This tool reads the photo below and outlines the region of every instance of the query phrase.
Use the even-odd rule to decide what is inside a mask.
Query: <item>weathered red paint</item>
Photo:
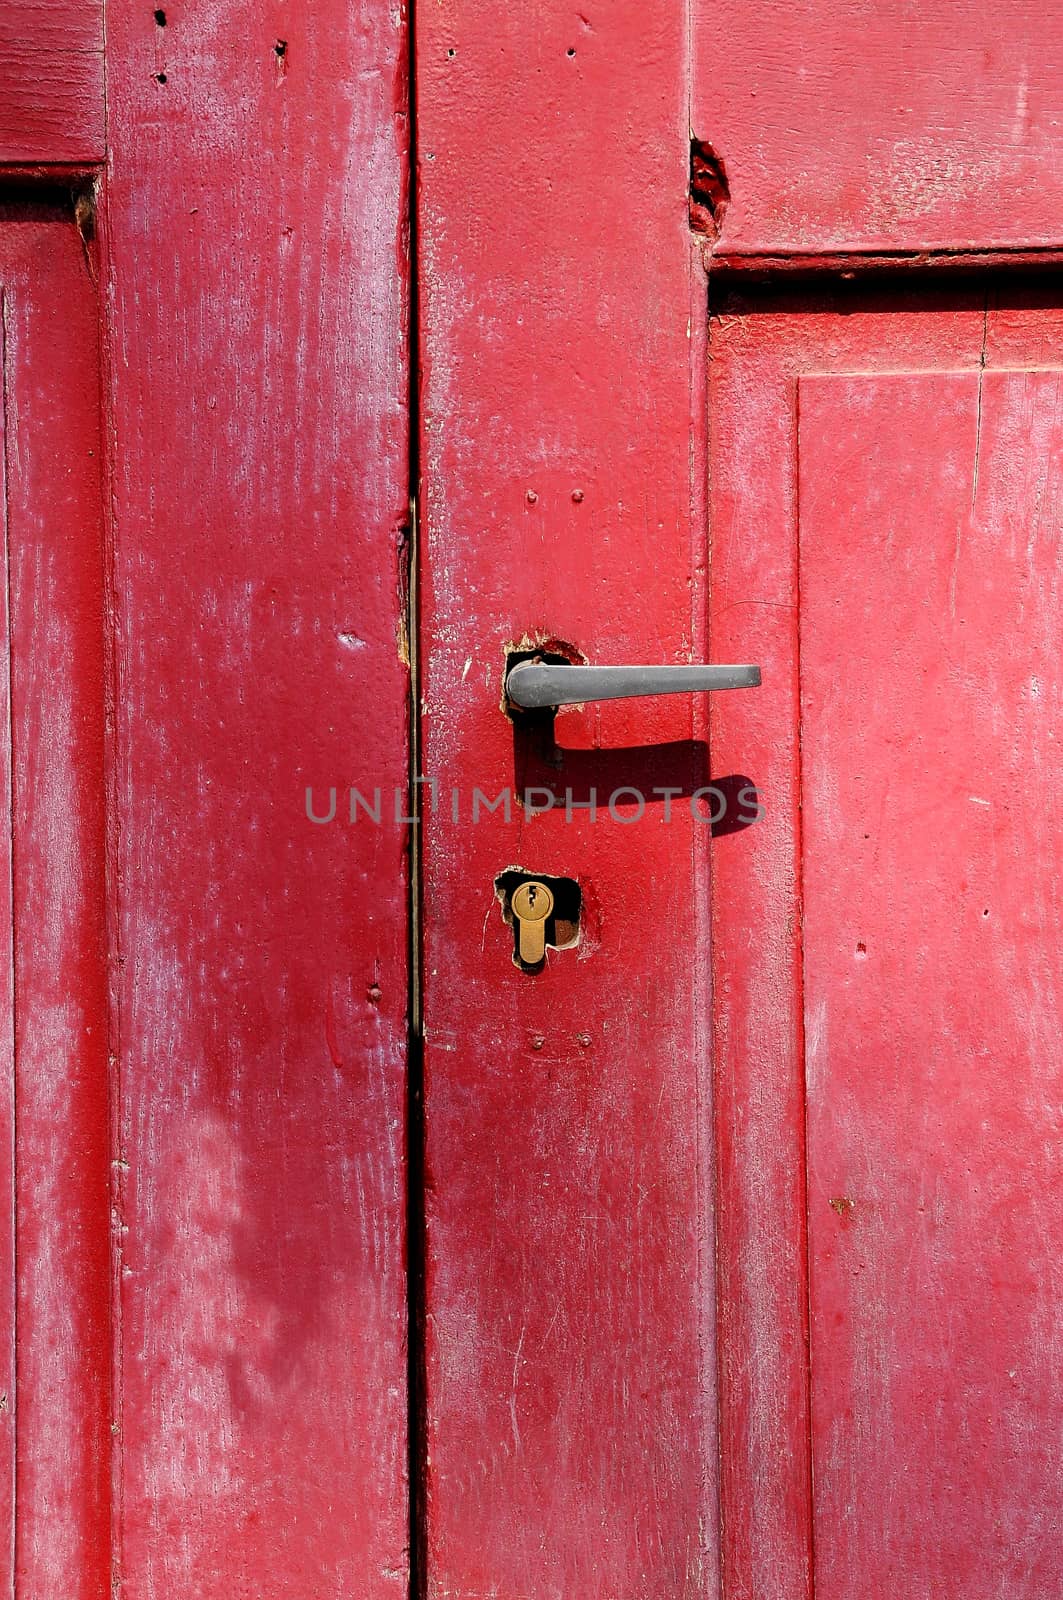
[[[1036,942],[1055,940],[1053,837],[1010,812],[990,838],[969,791],[999,816],[1017,763],[1048,764],[1050,708],[1033,723],[1020,691],[1056,617],[1043,533],[1024,560],[1020,529],[1050,526],[1054,377],[997,378],[1007,328],[1015,365],[1048,363],[1059,334],[1050,290],[1011,312],[1008,268],[1059,259],[1059,176],[1051,132],[1063,106],[1052,23],[1037,6],[728,8],[493,11],[462,0],[424,12],[419,29],[424,406],[425,766],[445,796],[425,831],[425,971],[428,1249],[428,1591],[434,1595],[709,1595],[781,1600],[919,1591],[1048,1595],[1059,1588],[1057,1471],[1044,1452],[1058,1425],[1051,1376],[1054,1203],[1026,1192],[1059,1179],[1042,1139],[1058,1073],[1058,986]],[[764,690],[719,698],[713,713],[712,775],[747,775],[764,794],[765,819],[713,847],[715,954],[704,918],[705,842],[694,826],[498,814],[453,827],[446,789],[496,791],[530,766],[498,706],[506,641],[556,638],[596,660],[761,660]],[[700,737],[702,706],[594,707],[557,719],[557,786],[645,784],[665,742]],[[515,970],[492,882],[510,865],[579,878],[588,907],[583,944],[532,979]],[[952,839],[941,845],[904,814],[860,826],[865,788],[882,808],[913,751]],[[769,279],[743,296],[717,287],[711,340],[703,324],[707,285],[689,261],[688,218],[711,269]],[[965,914],[987,848],[999,911],[994,938]],[[715,1113],[702,1030],[710,958],[714,974]],[[979,417],[984,431],[976,512],[968,514]],[[784,295],[771,279],[797,271],[820,284]],[[924,677],[944,690],[958,673],[955,705],[917,692]],[[974,781],[1004,738],[1001,778]],[[702,461],[706,356],[712,466]],[[686,195],[690,137],[697,141],[697,189]],[[711,533],[711,638],[702,625]],[[984,277],[965,288],[955,269],[974,258]],[[875,382],[846,373],[930,373]],[[950,585],[972,610],[949,615]]]
[[[101,163],[105,153],[104,58],[104,0],[6,0],[0,15],[0,164],[81,166]]]
[[[1056,23],[1028,0],[995,6],[760,8],[496,8],[459,0],[419,16],[424,685],[424,924],[426,1305],[422,1480],[426,1595],[803,1600],[913,1591],[1045,1599],[1059,1590],[1055,1109],[1058,1105],[1056,580],[1059,297],[1053,280],[1016,281],[1008,267],[1058,260]],[[0,1418],[0,1582],[39,1596],[394,1596],[407,1591],[403,1082],[407,1000],[406,836],[389,803],[406,782],[406,62],[403,18],[384,7],[108,3],[106,24],[95,0],[19,4],[0,23],[0,173],[78,175],[82,201],[0,217],[4,327],[6,867],[6,1077],[0,1089]],[[512,726],[499,706],[505,648],[538,641],[594,661],[759,660],[766,684],[714,707],[693,700],[589,707],[558,717],[553,745]],[[580,881],[582,939],[533,978],[517,971],[494,884],[513,865]],[[765,817],[714,842],[686,794],[712,777],[757,785]],[[581,807],[471,813],[475,796],[533,781]],[[348,786],[385,793],[383,824],[344,822]],[[336,823],[307,821],[305,789],[339,796]],[[649,794],[646,816],[607,803],[621,785]],[[95,226],[88,184],[106,158]]]
[[[5,921],[5,1053],[0,1170],[4,1201],[0,1322],[3,1332],[0,1403],[3,1509],[0,1580],[7,1591],[95,1600],[109,1593],[110,1429],[108,1026],[105,903],[104,747],[105,689],[98,306],[70,208],[45,204],[0,207],[0,303],[2,307],[4,624],[3,715],[4,891],[13,897]]]
[[[803,255],[843,251],[1032,249],[1063,244],[1063,175],[1058,158],[1061,23],[1058,13],[1037,1],[923,0],[916,9],[903,0],[829,0],[759,6],[743,1],[690,0],[691,129],[724,159],[732,196],[720,243],[727,253]]]
[[[716,1588],[715,1459],[707,963],[696,958],[705,933],[707,829],[680,799],[667,826],[659,797],[636,825],[610,819],[607,798],[621,784],[691,787],[704,780],[704,703],[678,700],[591,707],[557,718],[557,742],[569,752],[552,776],[582,801],[597,786],[603,815],[469,816],[475,787],[494,797],[532,757],[499,708],[505,646],[530,634],[567,641],[595,662],[683,661],[704,653],[702,463],[690,447],[691,413],[701,409],[705,281],[687,229],[686,23],[676,7],[653,19],[633,4],[580,13],[555,4],[500,9],[465,2],[418,14],[423,411],[424,769],[441,782],[441,808],[426,819],[424,892],[428,1247],[428,1568],[432,1595],[708,1596]],[[511,865],[579,880],[585,903],[581,945],[550,957],[540,977],[519,973],[495,896],[495,876]],[[461,824],[451,821],[450,789],[458,788]]]
[[[121,1534],[123,1589],[140,1600],[246,1589],[257,1598],[404,1594],[408,1540],[405,1504],[404,1062],[407,1006],[404,830],[312,824],[304,814],[305,787],[406,783],[407,703],[400,583],[408,519],[404,171],[406,152],[404,25],[389,5],[327,2],[301,11],[203,1],[171,8],[162,29],[149,8],[112,4],[108,29],[110,147],[105,220],[118,661],[116,750],[119,1115]]]
[[[802,379],[800,388],[803,869],[816,1567],[820,1595],[857,1597],[887,1586],[892,1571],[965,1600],[993,1591],[1046,1596],[1058,1591],[1063,1564],[1056,1532],[1063,1522],[1059,1304],[1063,1296],[1060,1107],[1063,1087],[1058,942],[1063,919],[1059,824],[1063,802],[1058,535],[1063,511],[1063,372],[1040,354],[1044,337],[1058,338],[1059,315],[1030,316],[1029,370],[974,372]],[[833,686],[856,675],[866,686],[857,731]]]
[[[15,1557],[20,1592],[42,1596],[218,1597],[399,1596],[407,1587],[404,1133],[407,954],[405,840],[402,827],[315,826],[304,813],[306,787],[406,783],[408,674],[403,643],[408,498],[405,24],[389,6],[324,3],[294,16],[262,4],[115,4],[107,9],[108,150],[95,221],[87,194],[104,114],[94,6],[30,7],[51,25],[0,65],[41,112],[11,132],[0,112],[0,174],[59,162],[80,167],[87,198],[31,225],[23,186],[0,241],[4,314],[14,818],[14,1061],[1,1088],[0,1186],[15,1184],[15,1217],[0,1228],[0,1438],[17,1439]],[[97,121],[68,115],[58,90],[68,42]],[[102,944],[104,803],[108,806],[106,944]],[[103,771],[103,657],[108,659],[107,765]],[[0,1454],[9,1527],[11,1443]],[[12,1081],[16,1106],[14,1181],[10,1171]]]
[[[765,664],[761,696],[713,708],[716,758],[743,761],[767,799],[765,820],[746,840],[720,840],[713,860],[725,1570],[731,1594],[804,1597],[811,1581],[831,1600],[894,1588],[1046,1596],[1059,1588],[1059,1477],[1045,1454],[1058,1430],[1053,1321],[1059,1186],[1051,1133],[1059,1073],[1055,744],[1060,716],[1048,658],[1058,626],[1052,521],[1059,490],[1059,373],[1050,367],[1061,324],[1052,283],[996,278],[958,284],[847,286],[721,297],[712,329],[713,649],[724,654],[740,640]]]

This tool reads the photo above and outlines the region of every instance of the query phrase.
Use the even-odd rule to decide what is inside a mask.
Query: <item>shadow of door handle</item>
[[[600,666],[525,661],[512,666],[506,678],[506,696],[513,705],[524,710],[543,710],[567,704],[644,696],[755,687],[761,684],[761,669],[755,665],[720,665]]]

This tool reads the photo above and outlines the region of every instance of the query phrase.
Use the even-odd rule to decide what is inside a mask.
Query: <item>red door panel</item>
[[[1063,370],[802,378],[799,395],[805,1073],[808,1098],[810,1270],[817,1593],[825,1600],[882,1592],[900,1572],[908,1584],[965,1600],[991,1592],[1046,1598],[1059,1593],[1063,1491],[1059,1240],[1063,1233],[1059,1111],[1063,1094],[1060,841],[1063,708],[1057,681],[1061,615],[1059,530],[1063,501]]]
[[[714,753],[725,761],[741,751],[766,801],[746,862],[722,839],[714,859],[725,1567],[733,1594],[804,1595],[811,1549],[818,1594],[845,1598],[895,1589],[1050,1596],[1059,1586],[1055,1299],[1058,1165],[1052,1134],[1060,1073],[1056,742],[1060,733],[1052,664],[1058,631],[1055,532],[1060,491],[1059,372],[1043,366],[1060,333],[1050,287],[987,285],[720,297],[713,327],[713,637],[719,655],[741,634],[765,663],[764,693],[714,708]],[[755,1480],[754,1512],[740,1514]]]
[[[6,543],[3,795],[14,837],[7,873],[7,1067],[0,1093],[0,1371],[0,1588],[50,1600],[117,1593],[139,1600],[246,1595],[261,1600],[402,1596],[408,1587],[405,1115],[409,960],[407,839],[403,828],[316,824],[331,792],[371,780],[404,792],[408,773],[408,121],[405,17],[384,3],[300,7],[106,4],[106,120],[100,0],[17,3],[0,20],[0,178],[22,209],[0,222]],[[34,193],[59,197],[42,219]]]
[[[50,1595],[63,1591],[78,1600],[97,1600],[110,1592],[110,1254],[104,784],[105,671],[101,470],[97,301],[68,206],[42,204],[0,210],[0,304],[2,308],[5,667],[3,675],[3,794],[10,854],[3,880],[9,908],[7,1039],[1,1101],[2,1249],[0,1407],[3,1525],[0,1581],[8,1592]]]
[[[771,7],[740,1],[692,0],[691,129],[711,145],[723,166],[730,191],[717,253],[732,259],[769,256],[779,271],[810,255],[823,260],[831,253],[1027,250],[1060,245],[1063,183],[1058,154],[1063,17],[1037,0],[924,0],[916,7],[903,0],[828,0]]]
[[[707,778],[703,703],[681,699],[585,707],[556,718],[556,752],[542,762],[500,709],[506,646],[554,637],[599,663],[684,661],[703,654],[704,608],[691,584],[702,559],[703,466],[689,444],[692,399],[701,408],[704,342],[687,336],[704,321],[704,281],[686,227],[688,134],[681,68],[686,33],[677,8],[655,18],[649,54],[644,12],[626,3],[600,16],[555,6],[499,8],[422,6],[418,23],[422,276],[423,772],[440,786],[424,825],[428,1580],[431,1595],[603,1600],[711,1595],[715,1581],[715,1462],[707,963],[698,957],[707,918],[707,824],[691,817],[689,794]],[[579,945],[552,953],[539,976],[517,971],[494,880],[512,866],[577,880],[585,901]],[[477,788],[489,799],[546,782],[560,803],[545,811],[471,812]],[[609,797],[624,784],[646,793],[644,819],[630,795],[609,812]],[[655,785],[676,791],[669,822]]]
[[[248,0],[227,11],[197,0],[170,7],[109,6],[109,160],[103,218],[117,648],[115,893],[119,1262],[120,1575],[131,1600],[246,1593],[259,1600],[404,1594],[407,1568],[404,1129],[407,1011],[406,840],[401,826],[351,828],[344,799],[352,783],[406,789],[408,705],[403,579],[409,528],[404,184],[407,146],[404,21],[382,0],[273,9]],[[307,819],[306,788],[323,816],[332,787],[342,796],[331,824]]]

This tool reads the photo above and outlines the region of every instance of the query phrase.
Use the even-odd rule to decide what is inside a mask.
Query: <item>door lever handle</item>
[[[761,669],[755,665],[720,665],[600,666],[542,662],[525,660],[510,668],[505,685],[507,698],[515,706],[525,710],[541,710],[567,704],[663,694],[755,687],[761,684]]]

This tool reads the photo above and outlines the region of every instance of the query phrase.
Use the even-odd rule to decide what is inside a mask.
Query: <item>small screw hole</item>
[[[575,47],[569,47],[566,53],[569,58],[575,57],[576,52]]]
[[[166,72],[159,72],[156,76],[156,82],[164,86],[168,81]]]
[[[167,23],[166,11],[160,8],[154,11],[154,22],[161,28],[166,27]]]

